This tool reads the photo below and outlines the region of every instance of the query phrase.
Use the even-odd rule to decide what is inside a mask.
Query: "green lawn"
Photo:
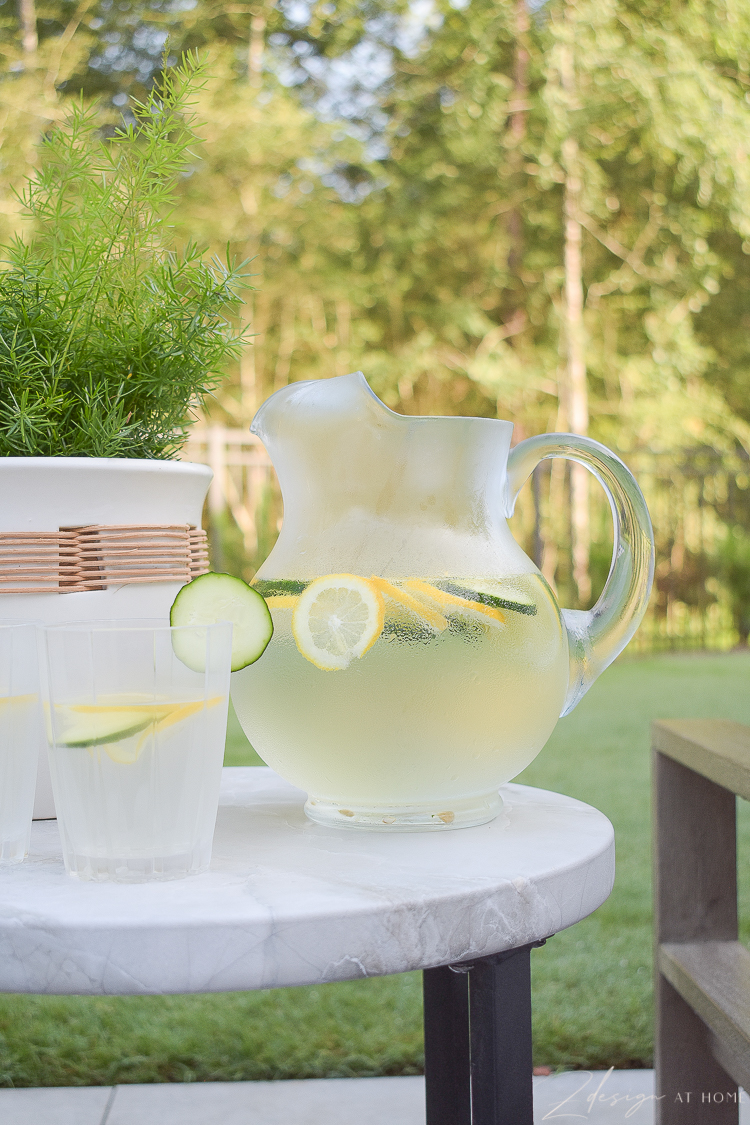
[[[565,792],[596,805],[612,819],[617,833],[618,871],[613,895],[597,913],[533,953],[535,1062],[560,1067],[629,1067],[651,1065],[651,959],[649,861],[649,722],[656,717],[727,717],[750,723],[750,655],[744,654],[664,656],[618,663],[604,675],[572,715],[561,721],[546,749],[521,778],[528,783]],[[185,997],[93,998],[0,997],[0,1086],[100,1084],[159,1081],[193,1081],[418,1073],[422,1062],[420,975],[412,975],[272,992]],[[227,739],[227,764],[257,763],[234,718]],[[740,864],[743,918],[750,918],[750,873]],[[741,802],[741,844],[745,856],[750,849],[750,818]]]

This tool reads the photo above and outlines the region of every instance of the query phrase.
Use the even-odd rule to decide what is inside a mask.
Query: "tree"
[[[512,417],[518,435],[569,427],[588,431],[628,457],[646,449],[685,450],[704,444],[733,457],[737,445],[750,449],[750,312],[750,167],[748,163],[750,11],[738,0],[552,0],[530,13],[522,0],[473,0],[462,8],[438,0],[431,16],[408,34],[401,0],[320,0],[298,19],[299,9],[240,2],[230,8],[202,0],[186,14],[135,4],[125,11],[51,0],[39,25],[36,65],[5,73],[0,89],[6,107],[5,184],[19,175],[31,133],[21,142],[27,106],[34,107],[36,132],[75,88],[117,97],[150,82],[166,32],[174,47],[204,44],[218,67],[201,105],[207,124],[205,145],[183,190],[179,229],[254,257],[259,291],[243,314],[257,335],[215,410],[243,424],[263,397],[287,380],[363,367],[376,392],[405,413],[464,413]],[[547,519],[544,571],[582,604],[587,597],[585,480],[558,465],[536,484]],[[366,91],[356,72],[364,50],[380,51],[381,84]],[[5,19],[16,38],[4,46],[9,64],[24,60],[16,16]],[[50,88],[54,50],[65,63]],[[592,498],[593,538],[598,534],[600,502]],[[524,498],[520,514],[531,534],[531,508]]]
[[[664,22],[663,6],[643,8],[617,0],[550,3],[529,29],[528,105],[520,182],[513,103],[516,15],[512,5],[475,2],[460,12],[444,6],[443,19],[415,58],[400,59],[388,99],[391,156],[383,163],[389,180],[380,196],[388,255],[396,254],[402,337],[395,347],[399,379],[455,381],[458,374],[507,403],[523,429],[585,428],[587,395],[593,434],[626,452],[653,446],[676,449],[704,440],[727,450],[748,438],[743,419],[728,409],[714,374],[726,345],[719,330],[708,335],[709,318],[697,316],[721,291],[725,275],[747,271],[740,249],[747,223],[747,162],[743,156],[750,119],[742,81],[728,72],[730,51],[740,60],[746,48],[745,16],[732,23],[734,8],[727,2],[721,27],[722,66],[714,61],[717,40],[698,5],[673,6],[674,20]],[[513,278],[508,270],[508,211],[522,213],[524,253]],[[508,315],[519,275],[523,280],[526,320],[522,326]],[[585,559],[585,508],[579,529]],[[585,596],[585,577],[579,565],[579,593]],[[410,375],[418,343],[418,371]]]
[[[184,181],[178,230],[185,239],[198,236],[219,248],[229,245],[230,253],[252,259],[249,267],[256,290],[242,313],[255,339],[246,352],[238,373],[216,403],[235,424],[247,425],[263,399],[291,379],[345,373],[360,345],[350,321],[354,303],[366,307],[368,278],[355,279],[358,212],[341,198],[357,188],[354,173],[361,156],[361,145],[307,110],[281,85],[268,76],[261,91],[233,66],[232,52],[228,50],[213,55],[212,74],[197,105],[197,112],[204,120],[204,143],[192,177]]]

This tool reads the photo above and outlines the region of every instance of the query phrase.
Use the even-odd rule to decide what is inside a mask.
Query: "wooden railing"
[[[227,508],[242,533],[245,553],[249,557],[254,556],[258,545],[258,511],[265,491],[271,484],[274,478],[271,462],[261,442],[247,430],[230,429],[219,425],[212,425],[207,427],[195,426],[191,429],[189,438],[181,452],[181,459],[207,464],[212,468],[214,475],[208,495],[209,515],[214,522]]]
[[[740,1086],[750,1091],[750,954],[738,940],[736,825],[736,795],[750,801],[750,728],[731,721],[707,720],[658,721],[653,727],[656,1020],[655,1064],[657,1125],[738,1125]]]

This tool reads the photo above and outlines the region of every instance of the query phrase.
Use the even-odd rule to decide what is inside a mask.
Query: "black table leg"
[[[472,1125],[533,1125],[530,946],[476,960],[470,973],[470,1027],[471,1049]]]
[[[533,1125],[530,959],[530,949],[537,943],[454,966],[423,971],[424,986],[425,1060],[427,1125]]]
[[[464,967],[458,972],[447,966],[423,971],[426,1096],[426,1125],[471,1125],[470,1033],[469,1028],[469,989],[468,972]]]

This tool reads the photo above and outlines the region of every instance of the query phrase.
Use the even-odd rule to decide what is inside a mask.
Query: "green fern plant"
[[[216,258],[208,262],[194,244],[177,253],[165,246],[166,217],[175,204],[175,186],[195,160],[190,148],[196,133],[191,99],[202,77],[203,65],[190,55],[178,67],[166,70],[146,101],[133,103],[134,122],[115,129],[110,137],[103,136],[97,108],[75,103],[64,122],[42,141],[39,171],[29,179],[19,198],[33,225],[28,242],[17,238],[2,252],[6,267],[0,274],[0,456],[82,456],[170,458],[178,452],[195,408],[221,379],[227,361],[238,356],[243,341],[226,319],[245,280],[240,268]]]

